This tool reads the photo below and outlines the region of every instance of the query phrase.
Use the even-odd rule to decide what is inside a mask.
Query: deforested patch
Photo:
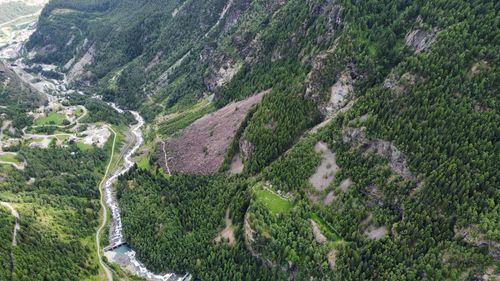
[[[309,182],[313,185],[316,190],[321,191],[325,190],[330,184],[333,180],[339,168],[336,162],[336,155],[330,151],[327,144],[323,142],[318,142],[315,146],[315,151],[321,154],[322,158],[322,162],[313,175],[309,178]]]
[[[232,103],[217,111],[199,119],[185,129],[177,136],[164,142],[170,168],[171,172],[205,175],[215,173],[223,162],[225,151],[232,141],[237,131],[246,115],[251,108],[262,100],[263,96],[270,91],[265,91],[241,101]]]

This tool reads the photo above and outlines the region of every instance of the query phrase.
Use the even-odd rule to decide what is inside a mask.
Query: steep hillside
[[[156,271],[188,272],[204,280],[310,280],[467,280],[498,277],[500,244],[498,161],[499,87],[498,32],[499,4],[495,1],[443,1],[265,0],[153,1],[107,0],[90,1],[56,0],[44,8],[38,28],[26,46],[32,61],[57,64],[70,83],[91,93],[98,92],[103,98],[140,111],[148,122],[143,164],[121,179],[118,188],[125,234],[143,262]],[[237,129],[230,126],[231,114],[220,114],[231,103],[268,90],[262,101],[239,121]],[[215,158],[210,155],[210,139],[218,139],[217,131],[206,127],[214,117],[234,131],[224,140],[225,154],[220,170],[221,150]],[[232,229],[235,241],[220,239],[220,233]],[[238,162],[238,176],[228,172],[233,161]],[[169,160],[177,169],[170,175]]]
[[[4,63],[0,61],[0,100],[2,101],[0,105],[0,120],[2,128],[7,129],[10,127],[10,133],[15,135],[19,134],[21,129],[32,124],[33,119],[26,115],[27,112],[45,103],[46,99],[36,90],[24,82],[11,70],[6,67]]]

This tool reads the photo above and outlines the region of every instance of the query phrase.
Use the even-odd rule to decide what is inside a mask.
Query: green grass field
[[[277,214],[282,213],[288,211],[293,208],[293,203],[268,190],[264,189],[262,185],[258,183],[258,185],[254,187],[254,190],[257,200],[261,201],[273,214]]]
[[[76,144],[79,149],[83,151],[87,151],[93,148],[93,145],[87,144],[77,141]]]
[[[65,115],[60,113],[51,112],[45,117],[39,118],[35,120],[35,125],[61,125],[65,119]]]
[[[181,130],[185,128],[191,124],[198,119],[214,111],[215,111],[215,107],[209,102],[204,100],[195,105],[191,108],[180,113],[175,113],[172,118],[166,121],[161,123],[158,130],[161,135],[166,136],[170,136]]]
[[[17,155],[9,154],[3,154],[1,155],[0,156],[0,161],[11,162],[11,163],[20,164],[20,161],[15,158],[16,156]]]

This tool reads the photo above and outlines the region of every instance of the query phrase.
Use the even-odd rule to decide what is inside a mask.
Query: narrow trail
[[[168,164],[168,160],[165,146],[165,141],[162,141],[162,150],[163,152],[165,165],[167,169],[168,174],[171,175],[171,171]]]
[[[17,233],[20,229],[19,216],[19,214],[11,204],[7,202],[0,201],[0,205],[4,206],[10,210],[12,215],[15,219],[15,224],[13,234],[12,242],[12,246],[17,246],[17,242],[16,237],[17,237]]]
[[[116,142],[116,138],[117,134],[110,126],[105,126],[112,131],[113,135],[113,141],[110,158],[104,175],[99,185],[100,199],[100,204],[103,211],[102,220],[101,224],[97,230],[96,235],[96,241],[97,251],[99,262],[101,266],[104,270],[108,281],[113,281],[113,276],[109,268],[103,261],[101,252],[100,239],[101,233],[107,224],[108,214],[107,208],[104,197],[104,183],[105,183],[112,165],[113,161],[114,154]]]

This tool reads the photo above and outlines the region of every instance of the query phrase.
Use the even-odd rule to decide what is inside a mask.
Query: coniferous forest
[[[67,98],[68,105],[85,107],[89,112],[84,123],[108,124],[120,132],[116,163],[122,160],[133,136],[126,127],[135,124],[133,114],[114,111],[108,102],[139,113],[146,120],[142,132],[145,142],[133,156],[134,166],[113,185],[121,209],[124,237],[141,262],[155,273],[189,273],[194,280],[494,280],[500,278],[500,204],[499,93],[500,2],[488,0],[427,1],[387,0],[163,0],[143,1],[121,0],[51,0],[42,10],[35,30],[25,45],[27,65],[50,64],[65,77],[66,85],[81,92]],[[83,147],[73,143],[41,149],[23,143],[16,147],[19,161],[27,164],[23,170],[0,165],[0,201],[16,201],[22,217],[17,248],[10,245],[14,217],[0,205],[0,280],[98,280],[104,276],[95,251],[95,233],[100,223],[99,186],[113,147],[110,138],[103,147]],[[16,129],[8,134],[21,135],[22,129],[37,122],[25,113],[48,102],[6,69],[0,73],[0,81],[16,81],[0,88],[0,97],[7,102],[0,110]],[[232,105],[264,92],[262,99],[248,110],[235,128],[229,128],[232,116],[244,107],[228,110]],[[216,172],[187,172],[179,167],[186,162],[194,166],[212,157],[218,161]],[[176,151],[178,142],[197,151]],[[217,139],[220,126],[232,131]],[[223,154],[212,148],[227,141]]]

